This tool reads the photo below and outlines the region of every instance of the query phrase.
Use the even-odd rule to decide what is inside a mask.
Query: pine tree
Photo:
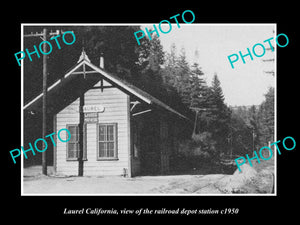
[[[139,73],[135,75],[135,79],[131,82],[133,83],[145,91],[149,92],[149,93],[158,98],[165,96],[163,88],[163,80],[161,74],[161,67],[164,61],[164,53],[163,48],[157,35],[153,36],[151,41],[147,39],[143,41],[139,50],[141,51],[139,59],[139,64],[143,65],[143,69]]]
[[[201,70],[198,64],[199,63],[194,63],[191,68],[191,97],[190,95],[191,101],[191,107],[203,107],[204,105],[204,101],[205,89],[207,86],[205,81],[202,77],[204,74]]]
[[[190,91],[191,93],[192,82],[191,69],[186,59],[185,51],[184,48],[182,48],[179,56],[177,58],[176,53],[176,46],[173,44],[171,47],[171,52],[167,54],[166,55],[164,68],[162,72],[162,76],[165,83],[170,87],[174,88],[181,98],[181,100],[187,108],[188,107],[189,107],[191,103],[191,96]]]
[[[163,47],[161,44],[160,39],[156,36],[158,35],[154,35],[151,41],[147,38],[143,41],[138,50],[140,54],[139,60],[139,64],[143,66],[143,70],[151,69],[152,71],[157,72],[159,71],[164,62],[164,58],[165,52],[163,51]]]
[[[270,87],[268,91],[265,95],[265,101],[260,105],[258,115],[260,126],[260,130],[261,134],[260,139],[260,146],[267,145],[269,141],[273,142],[274,138],[274,96],[275,92],[273,87]]]
[[[219,151],[226,152],[227,148],[226,144],[226,140],[229,134],[229,130],[230,120],[231,111],[224,102],[225,98],[221,87],[221,84],[217,76],[217,74],[215,74],[213,78],[210,95],[211,101],[210,109],[211,115],[210,114],[211,119],[210,130],[213,134],[213,136],[215,139],[217,143],[217,149],[219,149]]]
[[[253,152],[253,134],[251,129],[249,129],[249,125],[245,122],[248,120],[247,114],[248,110],[243,106],[240,106],[232,108],[232,112],[230,122],[230,132],[228,138],[229,152],[227,153],[232,153],[232,155],[243,155],[247,154],[251,155]]]
[[[251,129],[252,137],[252,144],[251,148],[253,149],[253,152],[259,145],[260,130],[259,127],[258,114],[255,106],[254,105],[250,107],[248,111],[248,119],[247,124],[250,129]]]
[[[212,83],[212,88],[214,100],[215,105],[219,110],[223,107],[225,98],[224,97],[223,90],[222,92],[221,84],[216,73],[215,72]]]
[[[178,64],[176,76],[176,82],[175,86],[177,89],[182,98],[183,103],[188,107],[190,106],[191,100],[191,96],[190,98],[191,93],[192,81],[191,71],[188,63],[186,59],[185,49],[183,48],[181,48],[181,52],[178,59],[177,64]]]
[[[168,87],[174,87],[178,84],[176,72],[177,74],[177,66],[178,68],[177,61],[176,50],[176,46],[174,43],[171,45],[170,52],[171,53],[166,53],[165,56],[164,65],[164,69],[163,69],[161,74],[164,82]]]
[[[190,93],[190,97],[191,101],[190,103],[190,107],[196,114],[197,118],[195,119],[197,122],[196,127],[198,128],[194,131],[197,133],[202,132],[207,130],[207,126],[209,125],[209,116],[210,114],[208,110],[210,107],[210,89],[207,85],[206,82],[203,77],[204,74],[198,64],[199,63],[194,63],[191,68],[191,73],[192,81]]]
[[[161,76],[163,81],[164,90],[166,91],[166,95],[164,96],[165,100],[167,97],[166,103],[167,103],[175,109],[187,115],[190,113],[187,108],[182,102],[181,88],[180,83],[181,83],[180,74],[181,72],[179,64],[179,59],[177,56],[177,51],[176,46],[173,42],[170,49],[170,53],[166,53],[164,59],[164,63],[161,68],[160,73]]]

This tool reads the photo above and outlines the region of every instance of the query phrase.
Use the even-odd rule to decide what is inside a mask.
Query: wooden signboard
[[[97,123],[98,121],[98,113],[96,112],[91,112],[87,113],[84,113],[84,121],[86,122]]]
[[[104,112],[105,109],[104,106],[100,105],[86,105],[84,106],[83,107],[83,112],[87,113],[88,112]]]

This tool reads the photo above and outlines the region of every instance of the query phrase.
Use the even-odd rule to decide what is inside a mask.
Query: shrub
[[[209,132],[201,132],[203,133],[193,135],[191,140],[185,140],[184,142],[180,144],[180,152],[184,155],[188,157],[196,156],[201,159],[206,160],[217,160],[219,159],[219,155],[217,150],[216,149],[216,143],[212,138],[212,134]]]

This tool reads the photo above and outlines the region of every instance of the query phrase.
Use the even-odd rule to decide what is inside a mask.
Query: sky
[[[249,56],[244,58],[246,62],[244,65],[241,58],[234,64],[233,70],[228,59],[229,55],[242,53],[247,54],[247,47],[252,51],[253,46],[257,43],[262,43],[266,48],[270,47],[268,43],[263,41],[275,36],[276,30],[276,24],[181,24],[179,29],[175,22],[172,26],[172,30],[166,34],[161,33],[159,38],[165,51],[169,52],[171,44],[175,43],[178,55],[182,46],[185,48],[187,59],[189,63],[197,62],[200,66],[205,74],[205,79],[210,86],[212,78],[215,73],[218,75],[225,98],[225,103],[232,106],[245,105],[256,105],[261,104],[269,87],[275,87],[275,77],[265,72],[271,70],[275,71],[275,62],[262,62],[263,59],[275,58],[276,50],[274,38],[271,42],[275,48],[274,52],[268,51],[261,57],[256,57],[251,51],[253,58],[252,62]],[[255,50],[257,55],[261,55],[263,50],[259,45]],[[195,57],[195,50],[198,50],[198,58]],[[162,27],[163,31],[167,31],[168,27]]]

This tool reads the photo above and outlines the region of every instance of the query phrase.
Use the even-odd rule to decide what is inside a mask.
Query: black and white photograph
[[[22,157],[23,171],[22,190],[24,195],[218,195],[276,195],[276,149],[270,144],[275,142],[276,78],[276,24],[184,24],[178,25],[165,23],[158,26],[149,24],[137,25],[92,24],[64,26],[57,24],[22,24],[24,48],[18,57],[27,56],[23,59],[23,120],[24,124],[23,145],[25,153]],[[32,47],[38,40],[42,43],[37,48]],[[41,40],[39,35],[45,35],[46,39]],[[280,43],[285,44],[284,36]],[[169,30],[168,34],[161,33]]]
[[[237,5],[232,2],[206,4],[199,2],[193,7],[177,3],[161,4],[138,2],[133,6],[128,2],[114,2],[114,7],[109,6],[108,2],[70,2],[63,4],[41,3],[27,3],[19,7],[6,7],[8,12],[2,14],[3,32],[1,107],[2,111],[3,169],[3,219],[13,222],[22,217],[21,223],[81,223],[96,223],[133,222],[137,221],[163,223],[162,219],[186,223],[213,224],[220,219],[221,224],[246,222],[263,223],[296,218],[299,207],[292,203],[297,201],[297,177],[298,171],[297,128],[299,118],[297,105],[298,79],[297,72],[299,45],[296,5],[288,2],[280,3],[244,2]]]

